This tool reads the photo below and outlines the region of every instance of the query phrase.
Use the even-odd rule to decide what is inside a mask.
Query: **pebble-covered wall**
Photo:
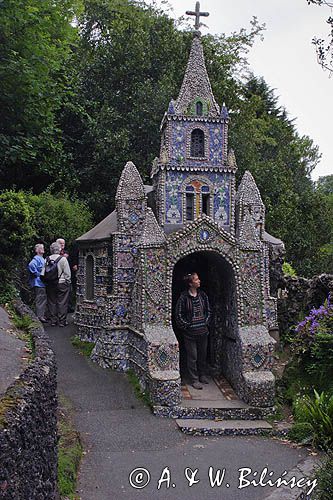
[[[0,400],[0,498],[8,500],[32,499],[41,500],[51,500],[56,498],[57,464],[57,427],[56,366],[55,357],[43,328],[36,321],[36,326],[32,331],[35,348],[35,357],[19,377],[7,390]],[[22,302],[16,302],[16,309],[21,314],[27,314],[36,319],[32,312]]]

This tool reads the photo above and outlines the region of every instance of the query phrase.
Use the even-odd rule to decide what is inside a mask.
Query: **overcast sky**
[[[256,16],[260,24],[265,23],[264,41],[257,40],[249,55],[250,67],[257,76],[263,76],[270,87],[276,89],[276,94],[280,97],[279,104],[285,107],[291,118],[296,118],[295,124],[299,133],[310,137],[319,146],[322,158],[319,164],[312,174],[314,181],[320,176],[333,174],[333,139],[332,128],[333,106],[333,79],[317,65],[315,49],[311,42],[313,36],[326,37],[329,30],[326,20],[332,13],[328,7],[308,6],[306,0],[201,0],[200,10],[209,12],[210,16],[202,19],[208,28],[200,28],[203,35],[209,32],[213,34],[225,33],[229,34],[243,27],[249,28],[252,17]],[[178,17],[195,8],[195,0],[168,0],[174,10],[174,16]]]

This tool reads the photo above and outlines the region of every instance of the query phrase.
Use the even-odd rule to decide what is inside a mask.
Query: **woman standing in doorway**
[[[200,279],[196,271],[185,276],[184,280],[187,286],[187,290],[182,293],[177,301],[175,318],[178,326],[183,332],[187,363],[188,372],[191,380],[191,384],[194,388],[199,390],[203,388],[201,383],[205,384],[209,383],[207,376],[207,362],[208,328],[211,312],[208,297],[200,288]]]

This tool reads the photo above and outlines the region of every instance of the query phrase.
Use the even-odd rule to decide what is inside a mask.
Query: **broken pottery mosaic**
[[[91,358],[103,367],[124,371],[131,369],[136,373],[154,405],[162,415],[175,416],[181,414],[182,337],[173,320],[173,312],[176,301],[182,290],[182,278],[185,273],[197,271],[212,306],[213,318],[210,328],[208,361],[213,377],[223,375],[230,383],[239,398],[253,407],[269,410],[274,402],[273,352],[275,341],[269,333],[277,329],[276,299],[270,296],[269,279],[269,246],[284,244],[265,231],[265,208],[253,176],[247,170],[236,190],[235,176],[237,168],[235,153],[228,148],[229,109],[224,105],[220,108],[215,100],[206,70],[200,32],[195,32],[185,74],[178,98],[170,101],[161,125],[161,143],[159,155],[153,162],[150,186],[145,186],[135,165],[129,161],[122,171],[116,195],[115,210],[96,226],[77,240],[80,250],[75,319],[80,339],[95,343]]]

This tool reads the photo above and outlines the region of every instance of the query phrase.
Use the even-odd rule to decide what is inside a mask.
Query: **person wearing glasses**
[[[199,390],[203,388],[202,384],[208,384],[207,371],[207,356],[208,336],[209,332],[208,327],[211,315],[211,311],[209,301],[206,293],[200,290],[200,279],[196,271],[183,277],[187,288],[180,296],[176,305],[175,316],[176,322],[183,333],[186,355],[187,367],[192,387]]]

